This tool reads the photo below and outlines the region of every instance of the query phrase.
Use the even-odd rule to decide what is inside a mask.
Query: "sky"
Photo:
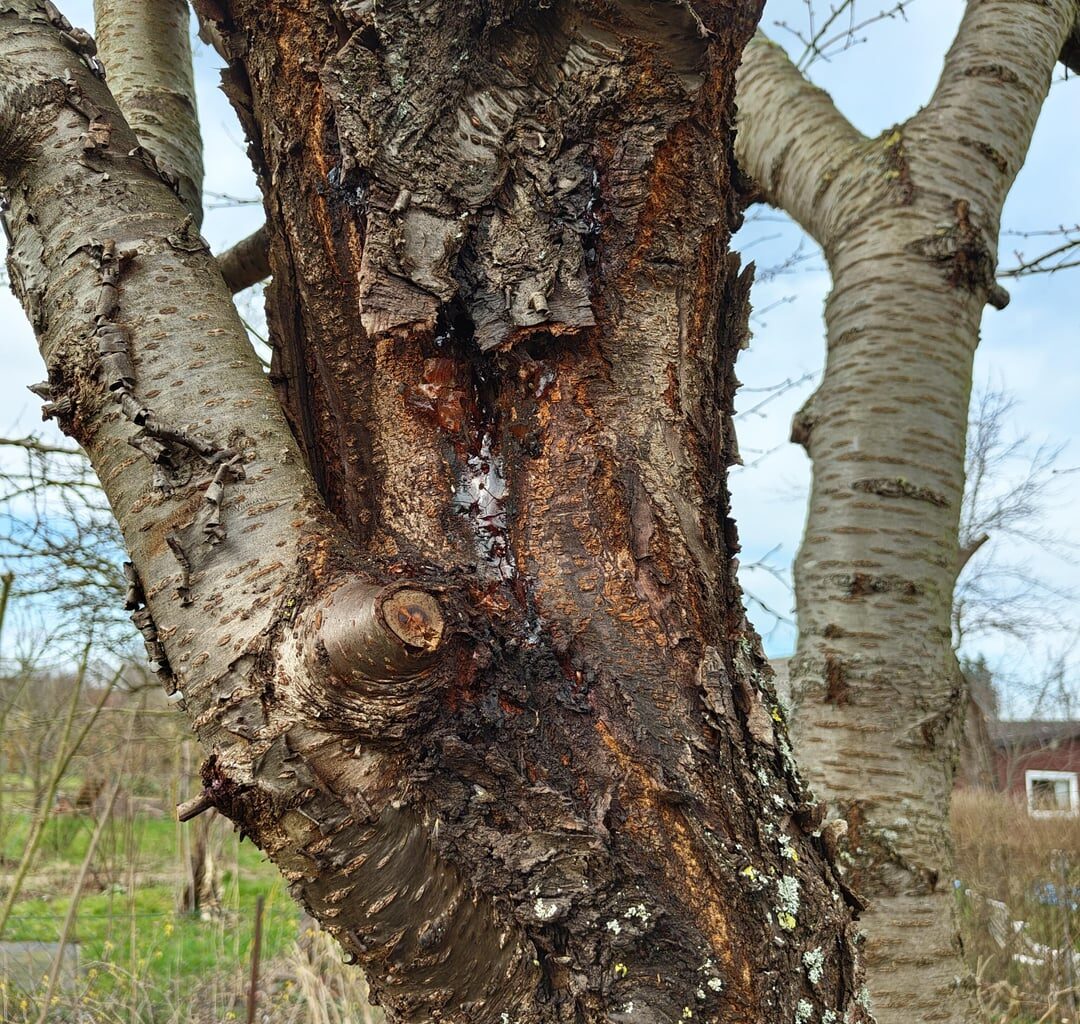
[[[748,608],[771,656],[790,655],[795,643],[790,568],[803,526],[810,467],[802,449],[787,442],[791,417],[811,392],[824,364],[823,304],[830,281],[817,247],[783,214],[758,207],[734,242],[764,272],[798,252],[802,258],[789,274],[763,275],[753,291],[753,340],[736,368],[744,387],[739,399],[738,429],[745,465],[732,473],[733,504],[743,544],[744,586],[750,596]],[[1045,529],[1068,536],[1080,498],[1080,463],[1080,446],[1074,443],[1080,375],[1080,325],[1073,294],[1080,285],[1079,269],[1007,282],[1013,300],[1005,311],[986,310],[975,372],[975,386],[1006,387],[1016,400],[1008,429],[1035,444],[1063,445]],[[832,94],[838,107],[862,133],[873,136],[914,114],[929,99],[963,9],[962,0],[910,0],[903,18],[886,19],[857,33],[867,41],[814,64],[809,77]],[[1036,230],[1080,223],[1080,164],[1076,155],[1080,84],[1072,79],[1055,83],[1041,116],[1028,159],[1011,193],[1003,216],[1003,231]],[[260,205],[226,206],[219,195],[255,200],[259,194],[246,157],[242,130],[218,86],[218,57],[196,41],[196,82],[205,149],[207,209],[203,232],[216,252],[255,229],[263,218]],[[1027,691],[1067,647],[1080,619],[1080,599],[1067,598],[1058,609],[1065,628],[1042,628],[1024,644],[998,635],[972,637],[962,653],[985,656],[1000,679],[1011,684],[1005,711],[1022,715],[1031,709]],[[5,289],[0,294],[4,371],[0,376],[0,431],[8,436],[51,432],[39,419],[39,402],[25,388],[45,375],[32,335],[16,300]],[[1076,563],[1052,551],[1004,538],[991,543],[978,557],[1004,564],[1017,560],[1048,586],[1068,590],[1076,579]],[[806,0],[769,0],[761,28],[789,50],[802,50],[791,29],[807,31]],[[74,24],[92,27],[90,0],[61,0],[59,5]],[[861,1],[856,11],[862,19],[892,5],[887,0]],[[1001,263],[1008,266],[1021,239],[1002,235]],[[1001,486],[1024,468],[1022,459],[1006,469]],[[767,390],[787,380],[800,382],[773,395]],[[751,568],[763,560],[769,569]]]

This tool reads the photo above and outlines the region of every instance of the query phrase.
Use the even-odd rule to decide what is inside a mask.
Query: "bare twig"
[[[998,276],[1015,278],[1037,274],[1051,274],[1061,270],[1080,266],[1080,224],[1069,227],[1060,225],[1057,229],[1023,232],[1010,232],[1012,235],[1025,238],[1042,237],[1055,237],[1063,239],[1059,244],[1034,257],[1027,257],[1019,250],[1014,251],[1016,265],[999,272]]]
[[[816,17],[814,0],[803,0],[807,10],[807,26],[805,30],[794,27],[786,21],[775,21],[775,26],[792,35],[804,48],[796,63],[798,70],[805,72],[819,59],[831,60],[834,56],[866,41],[866,36],[859,37],[859,33],[877,22],[899,18],[906,20],[906,11],[916,0],[898,0],[891,6],[861,20],[856,20],[857,0],[846,0],[830,5],[829,14],[819,23]],[[846,25],[838,28],[846,16]]]

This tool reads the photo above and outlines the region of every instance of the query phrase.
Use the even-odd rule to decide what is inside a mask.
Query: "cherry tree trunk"
[[[218,267],[152,158],[141,151],[93,67],[89,43],[31,0],[0,4],[0,97],[12,280],[37,330],[48,371],[46,411],[86,448],[121,524],[131,557],[129,600],[162,680],[207,750],[201,795],[180,808],[183,818],[215,806],[271,856],[299,900],[364,970],[392,1020],[481,1022],[866,1021],[851,902],[834,869],[820,813],[801,787],[759,645],[742,615],[725,478],[734,457],[732,359],[745,337],[749,279],[727,247],[738,213],[731,179],[733,70],[760,11],[755,3],[362,4],[319,0],[198,4],[232,58],[226,86],[245,123],[265,194],[273,281],[268,307],[275,352],[269,383],[250,349]]]
[[[850,883],[870,904],[863,918],[871,1002],[882,1024],[969,1021],[975,1011],[955,920],[949,809],[966,696],[951,640],[952,588],[964,559],[958,535],[972,366],[985,306],[1003,307],[1009,296],[994,282],[1001,207],[1023,162],[1056,62],[1080,12],[1076,0],[1017,5],[1003,0],[973,0],[968,7],[929,105],[873,140],[863,137],[775,45],[758,33],[748,47],[740,74],[738,154],[763,199],[787,210],[821,245],[833,279],[826,305],[827,357],[822,383],[793,421],[792,440],[803,445],[814,466],[806,528],[794,569],[799,635],[791,669],[795,747],[814,789],[847,824],[842,858]]]

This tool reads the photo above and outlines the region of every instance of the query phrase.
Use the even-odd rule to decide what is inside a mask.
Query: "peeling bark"
[[[178,811],[185,818],[212,807],[227,815],[278,864],[297,899],[338,938],[394,1021],[527,1022],[816,1020],[866,1022],[850,894],[837,880],[827,826],[799,782],[762,653],[741,612],[725,474],[734,457],[732,359],[745,337],[749,279],[726,249],[736,218],[729,123],[737,58],[759,12],[755,4],[486,6],[438,2],[414,23],[404,11],[325,1],[199,4],[232,59],[227,85],[249,131],[267,202],[277,402],[249,347],[219,270],[177,200],[133,149],[133,138],[103,85],[79,65],[31,0],[0,2],[0,64],[21,87],[0,100],[24,144],[0,180],[9,199],[12,280],[37,326],[61,425],[86,448],[121,524],[135,567],[130,602],[145,606],[167,680],[207,750],[202,793]]]
[[[963,715],[963,684],[952,649],[950,615],[953,587],[964,557],[957,541],[972,360],[985,304],[1003,307],[1008,297],[994,282],[999,219],[1004,199],[1023,160],[1058,54],[1079,10],[1074,0],[1021,4],[985,0],[969,4],[931,104],[904,123],[868,140],[848,124],[825,93],[806,82],[779,48],[759,34],[750,42],[740,74],[738,158],[765,200],[787,210],[823,247],[834,281],[826,306],[828,352],[824,379],[792,424],[792,440],[804,446],[814,465],[807,526],[794,570],[800,634],[790,673],[796,701],[793,730],[799,757],[815,790],[845,819],[847,879],[871,903],[864,922],[871,995],[880,1022],[968,1021],[973,1013],[953,921],[948,810]]]

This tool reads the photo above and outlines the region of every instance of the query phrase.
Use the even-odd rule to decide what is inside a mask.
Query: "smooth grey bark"
[[[814,788],[847,822],[846,858],[852,883],[871,903],[864,917],[872,1005],[882,1022],[967,1021],[973,1014],[953,918],[948,811],[963,714],[963,687],[950,640],[952,590],[965,557],[958,540],[971,367],[984,306],[1008,301],[994,279],[998,225],[1003,202],[1025,155],[1057,58],[1079,11],[1074,0],[1019,4],[982,0],[970,3],[929,106],[876,139],[865,139],[842,117],[826,94],[806,81],[778,47],[759,34],[749,45],[740,74],[737,155],[765,201],[788,211],[822,246],[834,280],[826,305],[827,359],[823,382],[794,419],[791,439],[805,446],[814,466],[806,530],[794,570],[800,636],[791,669],[796,750]]]
[[[734,68],[758,8],[628,6],[600,13],[564,1],[544,11],[445,5],[449,35],[412,21],[406,8],[385,12],[378,31],[350,3],[300,15],[293,3],[210,5],[233,59],[229,80],[246,109],[273,215],[274,288],[299,300],[272,324],[317,387],[337,386],[330,415],[298,420],[303,454],[248,343],[215,260],[91,70],[89,43],[32,0],[0,3],[0,125],[12,282],[34,325],[48,370],[48,410],[87,451],[121,525],[132,560],[127,599],[164,683],[208,750],[201,795],[180,809],[183,817],[213,806],[235,821],[279,866],[296,896],[366,970],[393,1020],[528,1023],[822,1018],[866,1024],[849,898],[836,878],[818,807],[805,801],[760,652],[739,606],[723,472],[734,457],[732,357],[745,331],[747,278],[726,248],[735,216],[730,139],[711,128],[732,107]],[[521,151],[490,130],[484,174],[504,158],[560,203],[546,222],[524,192],[481,194],[469,242],[510,235],[509,208],[531,238],[550,231],[563,251],[549,279],[533,273],[542,251],[515,254],[525,291],[496,311],[484,275],[511,274],[509,259],[476,272],[442,308],[392,271],[433,271],[395,247],[394,219],[410,205],[345,180],[345,118],[328,105],[321,74],[335,74],[336,102],[363,121],[395,113],[385,88],[360,89],[420,45],[539,63],[556,103],[522,85]],[[587,137],[553,173],[555,130],[580,131],[581,104],[571,101],[597,79],[597,113],[620,143],[608,150]],[[318,489],[305,455],[339,460],[366,445],[383,456],[350,490]],[[485,340],[526,329],[493,356],[465,333],[460,307],[472,302],[492,311]],[[508,88],[495,59],[461,82],[448,61],[429,61],[450,87]],[[539,286],[559,284],[595,303],[595,330],[581,302],[529,303]],[[601,248],[596,280],[577,273],[589,246]],[[421,109],[452,140],[454,122],[434,103]],[[455,483],[478,493],[464,513],[454,511]],[[354,289],[362,285],[374,334],[366,333]],[[353,421],[345,398],[372,403]],[[398,174],[365,152],[369,171]],[[384,286],[406,303],[371,299]],[[452,198],[427,194],[412,209]]]
[[[94,0],[97,54],[108,69],[109,89],[142,146],[152,155],[164,173],[175,180],[179,195],[197,225],[201,223],[203,171],[202,146],[198,122],[189,31],[190,11],[186,0]]]

